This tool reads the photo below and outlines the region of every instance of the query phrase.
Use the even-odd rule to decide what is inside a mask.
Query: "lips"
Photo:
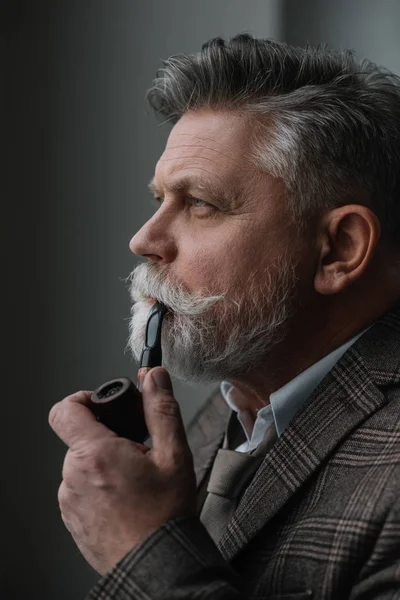
[[[154,304],[156,301],[156,299],[152,297],[146,295],[140,292],[134,292],[136,293],[132,293],[132,299],[134,302],[138,302]]]

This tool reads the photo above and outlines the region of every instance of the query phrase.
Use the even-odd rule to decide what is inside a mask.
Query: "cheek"
[[[216,231],[210,240],[188,240],[187,246],[181,246],[180,256],[176,264],[175,276],[182,281],[193,291],[205,292],[209,291],[217,293],[237,288],[240,284],[247,281],[251,273],[259,262],[261,257],[254,245],[254,236],[238,233],[229,236],[223,235]]]
[[[189,252],[182,256],[179,262],[176,266],[177,271],[176,273],[178,280],[182,280],[192,292],[203,292],[215,290],[218,280],[223,276],[220,258],[216,252],[213,252],[206,248],[199,248],[194,252]]]

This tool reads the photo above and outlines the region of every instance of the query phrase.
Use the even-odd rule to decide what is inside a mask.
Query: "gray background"
[[[145,108],[144,95],[163,59],[174,53],[198,51],[205,40],[218,35],[225,37],[244,31],[297,44],[322,41],[339,48],[348,47],[400,73],[399,43],[400,5],[396,0],[323,1],[299,0],[177,0],[18,2],[1,3],[2,47],[1,126],[3,146],[2,206],[4,373],[1,490],[0,600],[35,598],[66,600],[82,598],[98,578],[80,555],[60,518],[56,497],[65,449],[46,423],[52,404],[78,389],[92,389],[107,379],[126,374],[135,380],[136,367],[125,349],[130,304],[125,279],[137,262],[127,247],[131,236],[153,212],[146,188],[168,133]],[[187,424],[211,388],[195,388],[175,382],[175,390]]]

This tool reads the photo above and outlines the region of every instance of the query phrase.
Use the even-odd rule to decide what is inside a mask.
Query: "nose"
[[[136,255],[144,257],[153,262],[160,264],[166,264],[171,262],[175,259],[177,252],[177,247],[176,242],[167,225],[156,213],[150,220],[146,222],[143,226],[131,239],[129,245],[130,250]]]

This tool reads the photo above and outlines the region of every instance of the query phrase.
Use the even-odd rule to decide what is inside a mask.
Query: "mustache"
[[[226,293],[215,295],[213,294],[204,296],[199,293],[189,291],[183,283],[171,282],[170,277],[165,270],[161,269],[152,263],[139,264],[126,279],[130,282],[129,294],[133,303],[142,302],[149,298],[153,298],[163,304],[173,312],[189,316],[198,316],[205,313],[215,304],[226,300]]]

